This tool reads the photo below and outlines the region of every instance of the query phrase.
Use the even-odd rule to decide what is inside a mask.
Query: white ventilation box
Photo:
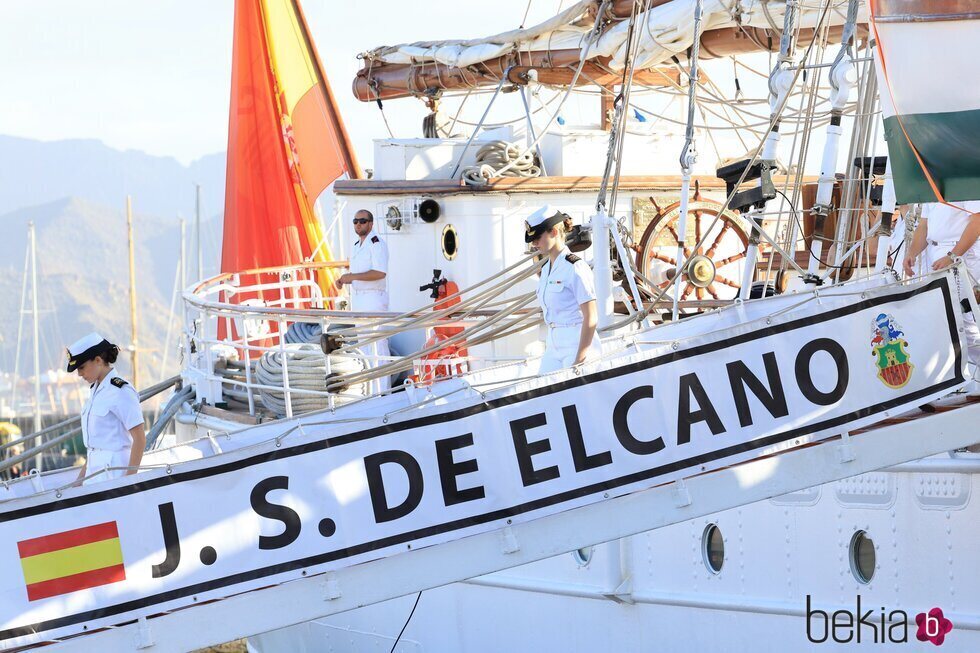
[[[600,129],[584,127],[566,127],[558,131],[546,133],[541,142],[541,154],[549,176],[602,176],[609,145],[609,133]],[[669,133],[642,133],[628,132],[623,148],[622,175],[641,175],[678,174],[678,158],[684,139]]]
[[[474,164],[476,156],[481,147],[495,140],[505,140],[513,143],[513,131],[509,127],[485,131],[466,148],[466,139],[378,139],[374,141],[374,179],[383,180],[449,180],[452,176],[457,161],[462,153],[466,152],[454,178],[459,179],[463,168]]]

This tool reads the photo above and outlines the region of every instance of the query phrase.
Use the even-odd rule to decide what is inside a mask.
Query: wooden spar
[[[603,131],[610,131],[612,127],[613,117],[615,106],[614,102],[615,98],[615,87],[612,85],[607,86],[603,85],[601,87],[603,90],[600,97],[600,119],[599,123]]]
[[[551,67],[515,66],[508,72],[508,80],[515,84],[527,84],[531,70],[537,73],[537,82],[548,85],[569,85],[576,71],[571,67],[557,68]],[[642,70],[637,70],[634,74],[634,82],[649,87],[665,87],[681,85],[681,73],[675,65],[664,65]],[[603,65],[603,59],[597,63],[586,63],[582,70],[579,85],[595,85],[609,88],[622,83],[623,77],[622,73],[613,71]]]
[[[566,77],[569,82],[580,57],[580,49],[562,49],[547,51],[518,51],[463,68],[434,63],[413,65],[403,64],[378,64],[368,61],[355,77],[352,88],[356,98],[364,102],[424,95],[440,91],[496,86],[503,75],[513,68],[536,68],[540,77],[552,77],[559,86]],[[708,31],[701,38],[701,58],[714,58],[763,51],[779,51],[780,33],[771,29],[747,27],[737,28],[732,27]],[[585,73],[586,69],[598,75],[609,75],[609,71],[601,67],[609,58],[597,58],[598,65],[588,62],[579,81],[581,85],[594,84]],[[815,30],[810,27],[799,30],[798,44],[805,48],[814,38]],[[828,42],[840,42],[844,26],[831,26],[828,31]],[[655,76],[666,69],[656,67],[637,71],[638,83],[644,83],[641,76],[652,71]],[[861,37],[867,34],[867,25],[860,25],[858,32]],[[514,84],[526,83],[526,79],[510,77]],[[664,86],[653,78],[653,86]]]

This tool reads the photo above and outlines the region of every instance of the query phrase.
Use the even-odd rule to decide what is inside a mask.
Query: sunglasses
[[[352,220],[353,224],[358,225],[367,224],[373,222],[373,219],[365,218],[357,219],[359,218],[355,218]]]

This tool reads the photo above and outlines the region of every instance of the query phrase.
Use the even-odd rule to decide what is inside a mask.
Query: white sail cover
[[[533,51],[586,48],[585,38],[593,25],[587,14],[597,3],[593,0],[583,0],[545,22],[532,27],[474,40],[421,42],[376,48],[360,56],[376,63],[397,64],[437,63],[457,67],[464,67],[496,58],[514,50]],[[695,0],[674,0],[641,14],[641,25],[637,31],[640,39],[636,64],[641,68],[650,67],[676,56],[682,56],[693,43]],[[704,0],[702,30],[708,30],[739,26],[782,29],[786,0]],[[629,20],[622,20],[606,30],[588,52],[588,59],[603,56],[611,57],[610,67],[620,70],[625,64]],[[799,11],[798,28],[815,27],[824,15],[822,3],[802,2]],[[832,0],[826,12],[825,24],[840,25],[845,23],[847,0]],[[858,20],[866,21],[867,12],[862,8]]]

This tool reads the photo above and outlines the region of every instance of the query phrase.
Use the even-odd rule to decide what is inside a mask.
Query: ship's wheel
[[[748,236],[740,223],[741,218],[734,212],[727,211],[715,222],[722,205],[710,200],[703,200],[697,189],[688,205],[687,230],[684,253],[686,263],[684,277],[680,280],[682,301],[735,299],[738,295],[748,249]],[[660,289],[667,288],[675,274],[677,249],[680,239],[678,228],[680,209],[679,201],[662,208],[651,198],[656,214],[645,230],[637,248],[637,268]],[[704,244],[695,251],[690,250],[705,236]]]

